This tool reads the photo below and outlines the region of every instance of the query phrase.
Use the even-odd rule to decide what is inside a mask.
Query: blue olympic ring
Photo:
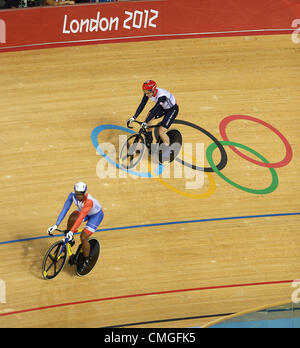
[[[104,152],[101,148],[98,142],[98,136],[102,131],[107,130],[113,130],[111,129],[120,130],[131,134],[135,134],[135,132],[124,127],[116,125],[102,125],[93,129],[92,133],[91,134],[91,138],[92,142],[98,153],[102,156],[110,163],[115,166],[120,170],[122,170],[129,173],[130,174],[145,178],[153,178],[153,175],[149,172],[139,172],[121,167],[121,166],[104,153]],[[161,175],[164,169],[164,165],[158,164],[158,166],[155,171],[155,173],[157,176]]]

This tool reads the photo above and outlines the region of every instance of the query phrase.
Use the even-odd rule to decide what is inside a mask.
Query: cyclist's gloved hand
[[[127,126],[129,129],[130,124],[136,119],[134,117],[130,117],[127,121]]]
[[[73,232],[69,231],[68,231],[66,235],[66,236],[69,240],[70,241],[74,240],[73,239]]]
[[[56,230],[58,226],[56,225],[52,225],[54,226],[50,226],[47,230],[47,231],[50,236],[52,236],[54,231]]]

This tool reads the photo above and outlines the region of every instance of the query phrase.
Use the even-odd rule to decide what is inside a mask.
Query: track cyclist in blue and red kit
[[[76,233],[81,223],[87,221],[86,225],[80,236],[83,251],[84,261],[79,272],[84,272],[88,265],[90,260],[90,247],[89,238],[96,230],[101,223],[104,216],[101,204],[87,192],[87,185],[83,182],[79,182],[74,185],[74,192],[70,193],[58,217],[56,224],[49,227],[47,231],[50,236],[56,230],[66,215],[73,202],[77,207],[78,209],[72,212],[68,219],[67,226],[68,231],[67,236],[69,240],[73,240],[73,234]]]
[[[162,158],[168,160],[170,157],[171,150],[170,145],[170,140],[167,132],[169,128],[175,119],[178,114],[179,110],[175,97],[168,91],[162,88],[158,88],[156,83],[152,80],[148,80],[143,83],[142,89],[144,94],[142,100],[135,113],[133,117],[129,118],[127,122],[127,127],[138,117],[143,110],[147,103],[149,99],[154,102],[155,102],[155,106],[150,110],[144,122],[148,126],[152,125],[153,120],[158,118],[163,117],[163,119],[159,128],[159,135],[163,143],[162,150]],[[148,135],[146,141],[146,146],[150,149],[153,141],[152,128],[146,129]]]

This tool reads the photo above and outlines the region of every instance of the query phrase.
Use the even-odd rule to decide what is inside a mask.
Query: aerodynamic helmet
[[[150,92],[155,92],[155,91],[157,88],[157,84],[152,80],[148,80],[144,82],[142,88],[143,90],[152,91]]]
[[[75,192],[86,193],[87,189],[87,185],[83,182],[77,182],[74,186],[74,190]]]

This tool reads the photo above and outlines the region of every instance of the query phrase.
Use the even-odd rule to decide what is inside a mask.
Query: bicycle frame
[[[66,246],[67,249],[67,253],[69,257],[72,255],[72,248],[70,244],[69,245],[69,240],[66,236],[63,240],[64,243],[61,248],[59,255],[57,257],[57,261],[59,260],[63,251]],[[58,247],[60,247],[59,245]]]
[[[69,238],[65,236],[62,240],[63,241],[63,245],[62,246],[59,254],[57,258],[57,262],[59,260],[63,251],[66,246],[67,248],[67,253],[69,257],[72,255],[72,248],[70,244],[69,243]],[[61,230],[57,229],[58,232],[61,232],[65,234],[66,236],[66,231]],[[82,232],[82,228],[81,230],[78,230],[78,232]]]

